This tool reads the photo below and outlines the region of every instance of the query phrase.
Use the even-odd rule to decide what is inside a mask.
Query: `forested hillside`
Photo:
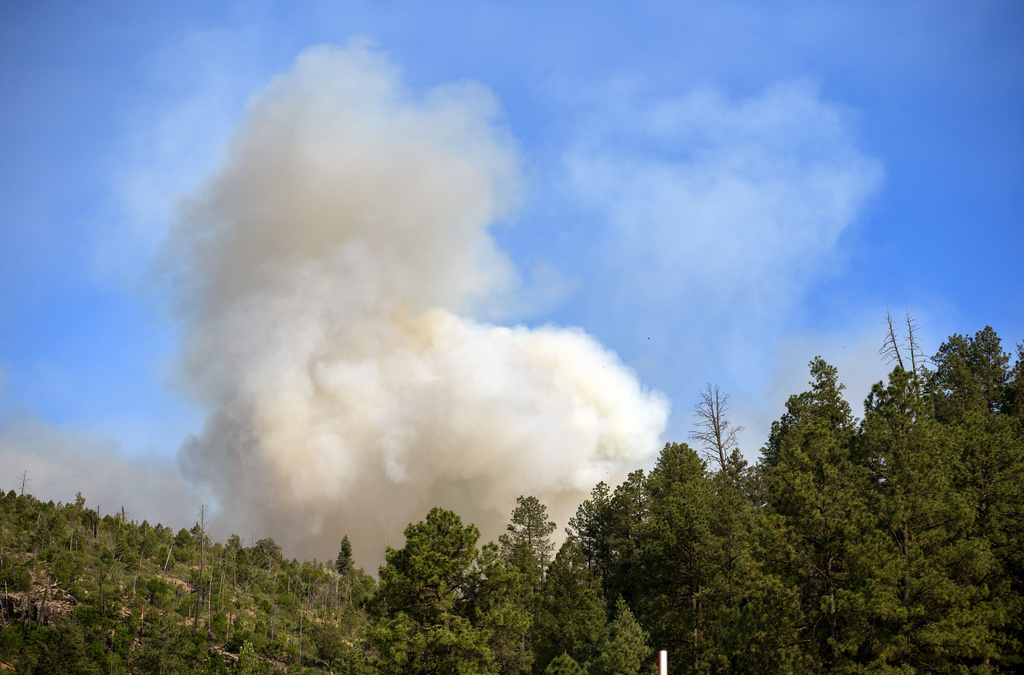
[[[669,650],[671,672],[1021,672],[1024,610],[1024,346],[1017,345],[1014,362],[989,327],[972,337],[955,335],[925,360],[910,333],[903,341],[891,330],[883,355],[895,369],[868,393],[859,419],[843,396],[840,372],[820,359],[811,360],[809,390],[791,396],[753,466],[736,449],[725,396],[712,386],[701,396],[693,444],[667,443],[651,471],[636,470],[618,487],[599,483],[568,524],[562,545],[541,501],[524,495],[512,506],[508,532],[497,542],[481,543],[477,527],[438,507],[407,528],[402,549],[389,549],[377,580],[352,566],[347,538],[334,562],[288,560],[272,539],[209,541],[203,509],[193,527],[177,531],[120,513],[100,514],[80,494],[73,503],[43,503],[31,496],[26,475],[0,501],[0,662],[19,673],[124,673],[235,672],[632,674],[655,672],[655,650]]]

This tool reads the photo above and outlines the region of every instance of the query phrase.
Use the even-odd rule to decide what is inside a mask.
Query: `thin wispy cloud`
[[[775,85],[754,98],[733,100],[712,89],[698,89],[681,98],[663,99],[618,92],[583,129],[578,142],[564,157],[570,187],[598,226],[590,251],[598,265],[586,282],[600,301],[590,312],[609,312],[628,319],[617,323],[624,330],[645,330],[652,339],[639,359],[641,374],[657,386],[669,388],[683,380],[697,392],[700,381],[744,375],[751,385],[772,375],[766,368],[778,339],[791,328],[806,290],[844,258],[838,242],[882,184],[883,166],[859,148],[853,113],[822,98],[812,82],[795,81]],[[712,375],[705,363],[719,364]],[[630,338],[613,332],[617,341]]]

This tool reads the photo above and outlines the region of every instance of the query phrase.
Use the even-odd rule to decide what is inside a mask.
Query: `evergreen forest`
[[[818,357],[810,362],[808,390],[790,396],[753,465],[742,459],[728,415],[728,396],[711,385],[702,392],[689,442],[667,443],[650,471],[636,470],[620,485],[597,484],[559,535],[541,500],[524,494],[511,508],[507,532],[496,542],[481,542],[478,528],[439,506],[406,528],[403,547],[389,548],[375,577],[356,567],[347,536],[333,561],[290,560],[273,539],[210,541],[205,506],[190,529],[178,529],[92,508],[80,493],[69,503],[42,502],[31,495],[29,475],[21,474],[0,499],[0,669],[20,674],[239,673],[632,675],[657,672],[657,650],[668,650],[670,673],[987,673],[1024,672],[1024,344],[1007,353],[993,329],[950,337],[930,359],[923,357],[908,316],[905,336],[892,323],[881,354],[893,368],[886,381],[875,383],[857,414],[844,397],[838,370]]]

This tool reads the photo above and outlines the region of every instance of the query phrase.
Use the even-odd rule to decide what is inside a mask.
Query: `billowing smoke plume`
[[[294,68],[253,99],[221,167],[183,207],[166,254],[177,278],[183,327],[182,375],[185,385],[210,413],[203,432],[181,448],[186,471],[218,494],[220,529],[273,536],[296,555],[333,556],[342,533],[351,535],[359,562],[375,570],[384,541],[398,545],[405,524],[421,519],[433,504],[453,508],[490,538],[498,536],[519,494],[536,494],[562,524],[598,480],[615,481],[656,451],[669,412],[665,397],[645,390],[615,356],[578,329],[500,327],[480,320],[504,306],[515,289],[515,270],[490,239],[488,226],[509,216],[520,193],[520,170],[514,141],[496,120],[499,110],[489,91],[475,84],[440,87],[418,98],[405,90],[388,59],[358,44],[342,51],[316,47],[300,56]]]

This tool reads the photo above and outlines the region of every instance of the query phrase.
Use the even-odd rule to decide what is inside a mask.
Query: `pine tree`
[[[623,598],[619,597],[615,606],[615,617],[605,628],[600,648],[600,653],[593,671],[598,675],[637,675],[651,657],[651,650],[648,645],[648,637],[639,624]]]
[[[499,537],[504,557],[508,558],[517,545],[524,544],[529,552],[542,566],[546,565],[553,547],[551,536],[555,529],[555,523],[547,520],[547,508],[534,496],[519,496],[517,500],[517,505],[511,516],[511,521],[507,528],[507,533]]]
[[[256,675],[259,671],[259,661],[251,642],[244,642],[240,651],[235,671],[239,675]]]
[[[593,488],[590,498],[578,507],[575,517],[570,518],[566,533],[568,537],[577,543],[589,566],[594,569],[602,580],[609,575],[611,562],[610,536],[611,500],[609,486],[602,481]]]
[[[994,331],[987,327],[972,338],[955,335],[942,345],[932,361],[937,368],[928,379],[928,395],[934,406],[936,419],[943,424],[941,433],[952,445],[963,472],[953,478],[956,487],[974,508],[974,519],[970,536],[985,541],[994,557],[994,565],[979,583],[985,586],[987,598],[977,600],[976,609],[989,612],[989,621],[997,631],[995,638],[999,645],[992,644],[981,660],[992,663],[992,654],[1019,652],[1023,636],[1019,627],[1024,620],[1020,597],[1024,587],[1024,480],[1024,434],[1015,417],[1014,372],[1008,368],[1010,356],[1004,352]]]
[[[335,562],[335,568],[339,575],[344,576],[347,571],[353,567],[352,552],[352,547],[348,536],[346,534],[341,541],[339,553]]]
[[[943,343],[932,361],[936,369],[929,378],[928,389],[935,394],[933,400],[935,418],[940,422],[947,423],[961,420],[971,412],[993,414],[1001,412],[1006,402],[1006,392],[1009,375],[1008,369],[1009,355],[1003,351],[998,337],[991,327],[986,327],[972,338],[956,334]]]
[[[488,643],[495,662],[503,675],[509,675],[529,672],[534,656],[528,637],[534,618],[533,594],[529,579],[513,565],[506,563],[500,555],[498,546],[489,542],[482,548],[476,566],[477,573],[471,592],[471,614],[477,627],[489,633]]]
[[[711,658],[714,644],[715,604],[718,580],[712,559],[719,544],[713,532],[711,506],[714,496],[712,485],[705,475],[705,464],[690,446],[672,443],[665,446],[648,480],[649,517],[642,534],[643,544],[640,557],[640,591],[637,595],[637,614],[656,645],[672,645],[675,661],[697,670]]]
[[[649,507],[647,477],[642,469],[629,473],[626,480],[615,489],[607,510],[606,530],[603,534],[605,541],[600,546],[610,554],[603,583],[604,594],[607,600],[622,595],[630,606],[635,606],[642,583],[641,562],[644,530],[649,518]]]
[[[37,660],[31,672],[40,673],[58,673],[69,675],[91,675],[99,671],[87,657],[83,632],[80,627],[69,622],[63,622],[55,626],[44,628],[35,636],[40,645]]]
[[[586,669],[565,652],[551,661],[547,668],[543,671],[544,675],[586,675]]]
[[[405,547],[398,550],[388,548],[385,565],[380,568],[380,583],[369,607],[375,623],[368,632],[369,641],[379,654],[382,672],[399,674],[434,673],[482,674],[499,672],[489,642],[490,630],[480,622],[484,613],[476,603],[482,582],[478,566],[479,552],[475,546],[480,533],[474,525],[463,525],[461,519],[452,512],[434,507],[422,522],[408,526],[405,531]]]
[[[559,654],[568,654],[576,663],[587,664],[595,658],[605,622],[604,604],[599,581],[587,565],[581,549],[574,540],[569,539],[560,548],[546,575],[535,614],[534,635],[535,672],[541,672]]]
[[[804,648],[808,645],[801,590],[779,571],[787,569],[778,562],[792,555],[795,543],[777,514],[760,512],[754,515],[751,541],[745,556],[747,563],[742,568],[743,575],[736,603],[719,608],[715,659],[712,665],[714,672],[759,673],[792,673],[821,671],[820,666],[816,666],[817,654]]]
[[[1014,366],[1009,374],[1006,389],[1005,413],[1009,416],[1014,427],[1015,433],[1019,436],[1024,436],[1024,343],[1017,343],[1017,358]]]
[[[771,518],[764,522],[769,529],[780,528],[776,536],[782,547],[771,553],[773,570],[787,584],[800,589],[803,638],[808,641],[807,651],[818,669],[837,668],[855,658],[871,628],[870,606],[872,602],[869,561],[876,542],[874,523],[863,497],[867,473],[853,461],[854,420],[849,405],[842,397],[836,369],[818,358],[811,362],[811,390],[789,398],[785,415],[774,424],[765,449]]]
[[[556,526],[554,522],[548,521],[546,506],[533,496],[520,496],[517,500],[517,505],[511,515],[511,521],[507,526],[507,532],[499,537],[502,558],[520,570],[532,591],[536,591],[540,584],[543,576],[543,570],[549,559],[553,547],[551,536]]]
[[[992,562],[986,542],[969,536],[974,515],[968,495],[957,486],[955,478],[962,470],[961,460],[951,440],[943,434],[923,393],[918,375],[897,367],[890,376],[888,385],[876,384],[866,403],[860,443],[871,471],[870,504],[887,543],[874,569],[873,579],[890,590],[887,594],[876,596],[877,629],[866,661],[873,668],[893,667],[945,671],[984,656],[992,640],[983,611],[977,611],[985,599],[985,589],[973,581],[989,574]]]
[[[506,531],[499,539],[501,546],[501,558],[516,571],[516,593],[515,600],[518,611],[529,617],[535,614],[538,593],[543,579],[544,569],[553,547],[551,536],[555,528],[555,523],[548,520],[547,509],[535,496],[519,496]],[[518,634],[518,644],[504,644],[501,652],[504,662],[503,672],[520,672],[533,661],[534,652],[525,629]]]

